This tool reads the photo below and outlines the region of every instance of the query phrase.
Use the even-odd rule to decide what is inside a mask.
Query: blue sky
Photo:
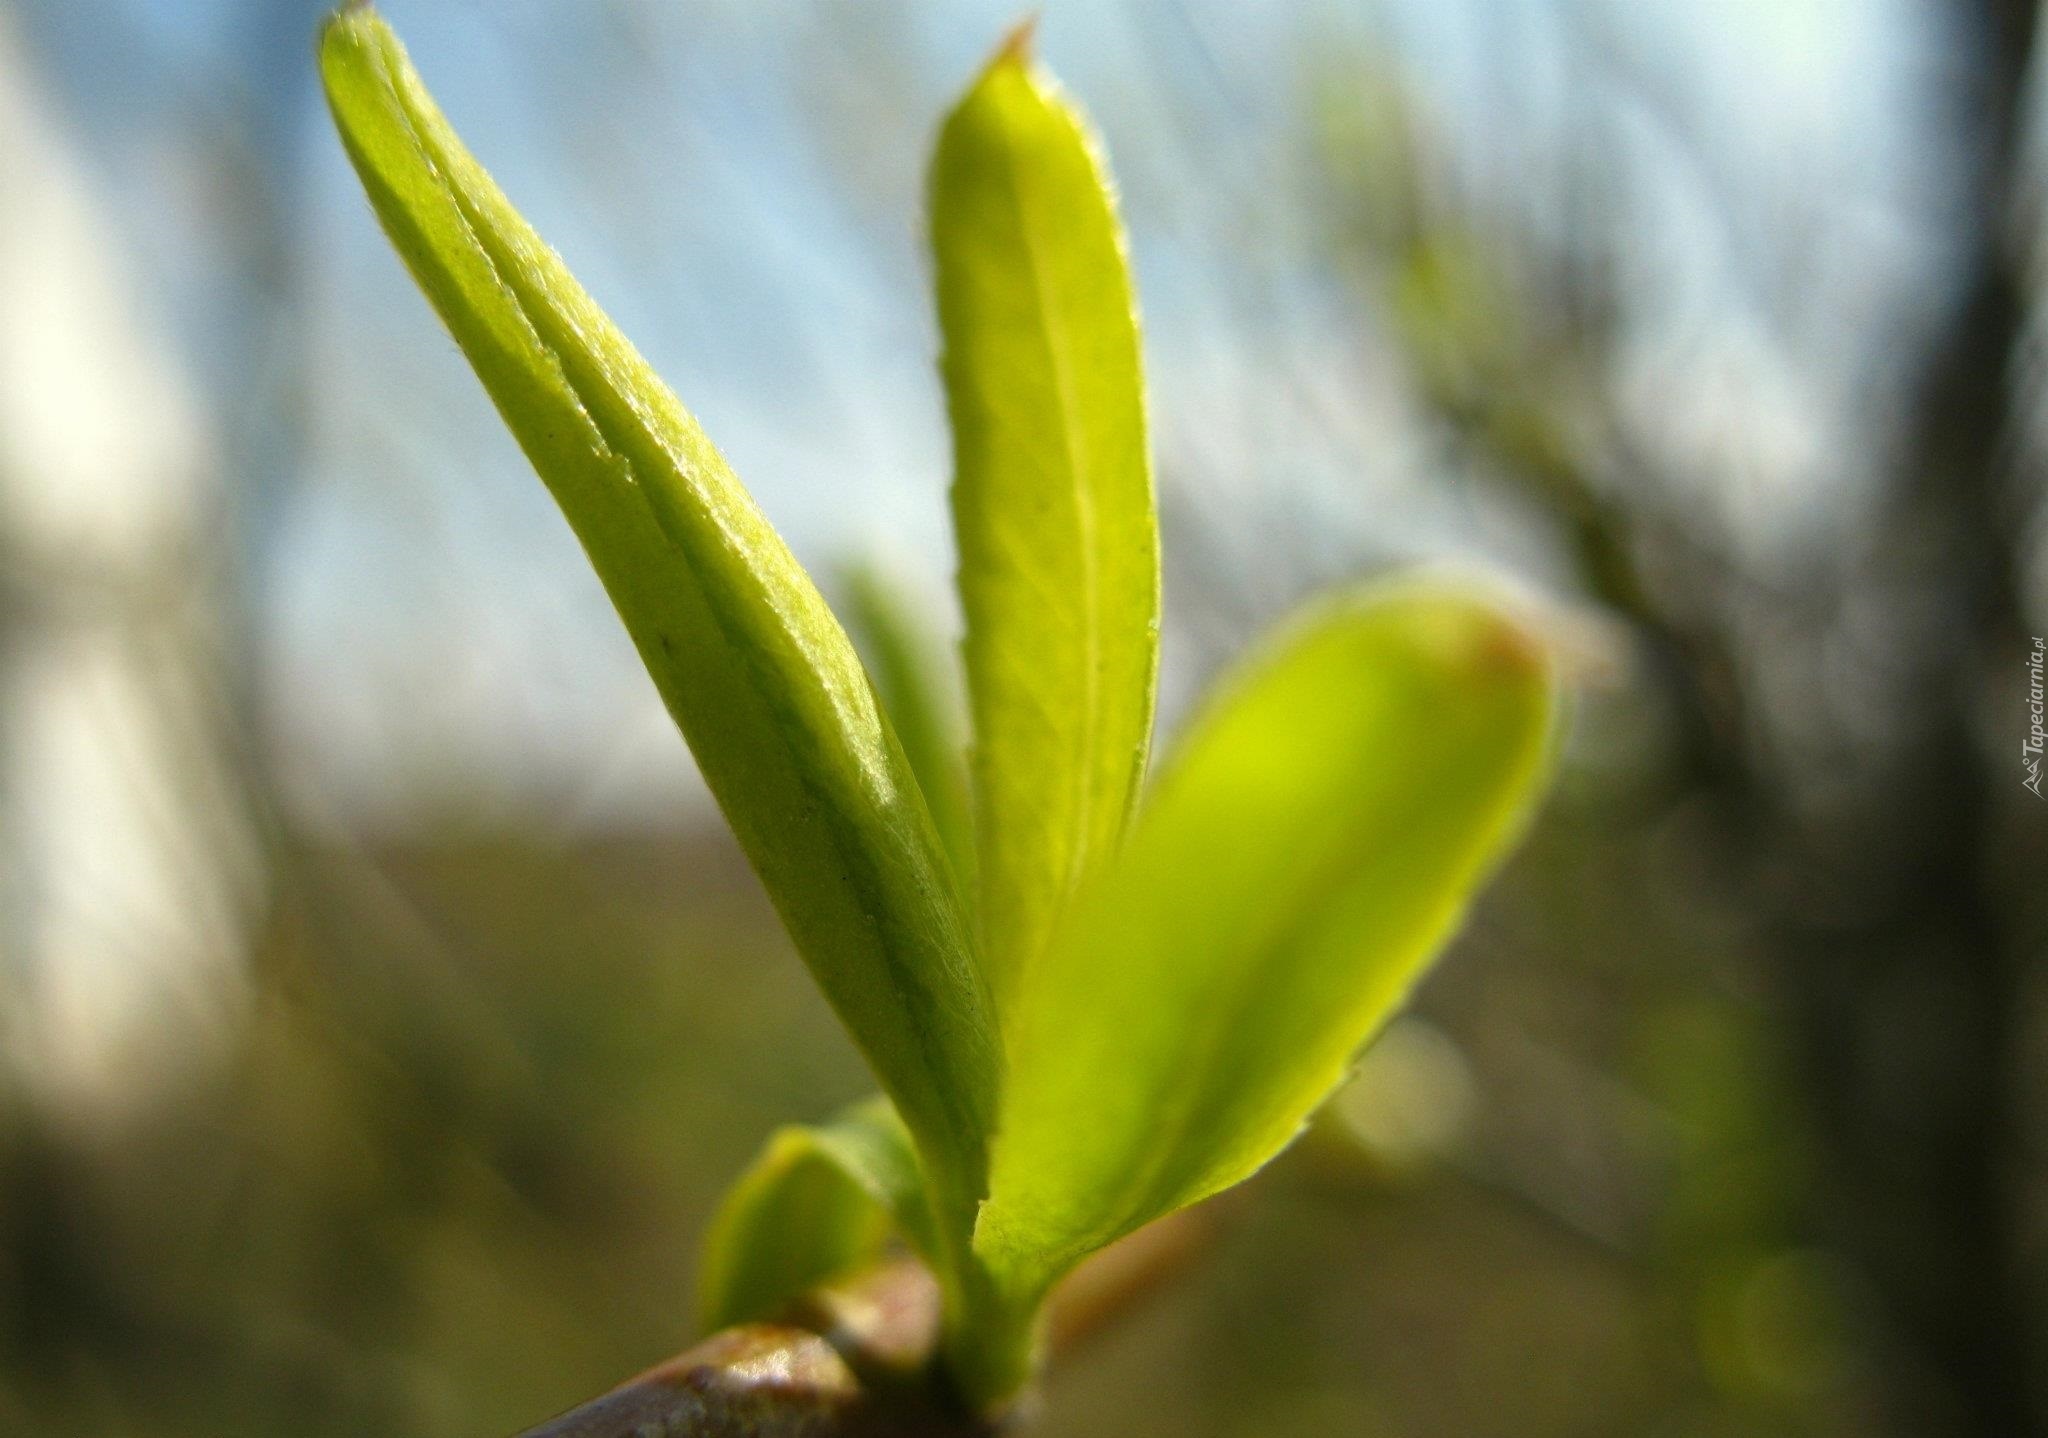
[[[1795,533],[1854,479],[1829,471],[1832,430],[1882,375],[1883,336],[1923,312],[1940,258],[1915,248],[1914,208],[1940,204],[1940,161],[1916,142],[1941,51],[1918,6],[1847,1],[1396,0],[1363,4],[1054,0],[1043,6],[1042,54],[1099,122],[1121,182],[1145,311],[1157,447],[1169,508],[1208,534],[1205,565],[1169,566],[1169,700],[1242,634],[1310,586],[1399,553],[1478,552],[1543,580],[1551,570],[1541,533],[1435,471],[1369,308],[1330,265],[1321,227],[1330,179],[1316,164],[1312,76],[1355,61],[1397,70],[1455,158],[1454,181],[1482,195],[1526,189],[1570,126],[1612,126],[1647,180],[1631,192],[1656,243],[1634,256],[1647,297],[1631,354],[1646,408],[1699,455],[1703,504],[1766,541]],[[120,233],[141,311],[186,371],[214,425],[272,721],[312,804],[391,815],[439,805],[537,805],[566,825],[661,813],[693,792],[685,758],[564,528],[379,236],[320,114],[310,68],[313,6],[294,0],[13,0],[10,9]],[[385,7],[444,106],[500,181],[697,413],[801,554],[821,573],[860,553],[890,558],[949,623],[943,493],[947,462],[919,240],[921,164],[936,118],[1016,13],[1011,2],[767,4],[733,0],[389,0]]]

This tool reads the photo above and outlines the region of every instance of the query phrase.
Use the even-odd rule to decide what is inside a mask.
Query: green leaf
[[[844,609],[851,634],[913,770],[964,893],[973,884],[976,863],[964,757],[965,729],[958,691],[943,644],[922,623],[904,593],[877,568],[856,565],[846,576]]]
[[[851,1108],[827,1126],[785,1126],[772,1136],[762,1153],[729,1192],[706,1235],[700,1274],[700,1319],[706,1331],[773,1317],[816,1286],[873,1262],[884,1252],[892,1225],[925,1254],[932,1250],[931,1224],[909,1135],[886,1100],[877,1099]]]
[[[320,60],[335,122],[381,223],[575,530],[718,800],[805,959],[916,1136],[956,1221],[979,1196],[999,1062],[990,1009],[950,873],[914,779],[847,638],[810,581],[699,427],[469,155],[419,82],[395,36],[368,7],[350,6],[327,25]]]
[[[1159,561],[1134,302],[1124,248],[1105,173],[1082,121],[1029,62],[1022,31],[990,65],[944,124],[930,174],[931,229],[955,465],[952,499],[967,627],[964,648],[973,723],[982,952],[998,1006],[1039,954],[1087,867],[1114,851],[1142,778],[1151,729],[1159,610]]]
[[[1011,1073],[975,1243],[1000,1287],[1027,1304],[1074,1261],[1138,1226],[1244,1179],[1284,1147],[1342,1077],[1351,1054],[1395,1009],[1456,925],[1467,899],[1519,831],[1547,767],[1553,706],[1551,664],[1535,637],[1479,597],[1436,582],[1367,589],[1316,609],[1246,667],[1197,722],[1156,786],[1116,866],[1077,908],[1074,922],[1021,988],[1011,1033]]]

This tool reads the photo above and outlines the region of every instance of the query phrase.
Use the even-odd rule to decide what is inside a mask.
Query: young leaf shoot
[[[1033,63],[1022,31],[984,70],[943,126],[930,173],[931,232],[953,452],[972,786],[962,783],[955,725],[907,618],[870,579],[853,596],[888,709],[826,602],[696,424],[462,147],[380,18],[356,4],[328,23],[320,60],[335,121],[380,221],[577,534],[785,925],[888,1095],[816,1128],[783,1128],[725,1201],[705,1247],[701,1308],[714,1326],[770,1316],[902,1239],[933,1267],[944,1297],[946,1378],[977,1408],[998,1411],[1031,1379],[1042,1300],[1075,1263],[1128,1232],[1244,1179],[1284,1148],[1451,935],[1466,904],[1524,825],[1547,771],[1555,704],[1553,665],[1538,634],[1478,588],[1437,579],[1372,584],[1318,604],[1257,652],[1202,710],[1141,806],[1158,651],[1159,557],[1132,280],[1107,175],[1084,123]]]

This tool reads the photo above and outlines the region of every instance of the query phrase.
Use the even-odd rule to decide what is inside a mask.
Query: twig
[[[519,1436],[525,1438],[980,1438],[991,1430],[964,1411],[927,1378],[938,1329],[937,1287],[924,1267],[906,1260],[885,1264],[843,1287],[825,1289],[807,1299],[784,1323],[743,1325],[718,1333],[612,1392]]]
[[[990,1438],[998,1426],[964,1410],[949,1392],[932,1363],[939,1334],[939,1290],[927,1269],[912,1260],[897,1260],[809,1296],[780,1323],[744,1325],[721,1332],[598,1399],[521,1434],[517,1438]],[[1051,1348],[1065,1351],[1185,1267],[1215,1226],[1202,1210],[1190,1210],[1154,1224],[1084,1263],[1054,1296],[1047,1327]]]

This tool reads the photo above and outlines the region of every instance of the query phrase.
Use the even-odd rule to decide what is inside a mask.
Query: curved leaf
[[[933,1236],[916,1160],[907,1131],[887,1101],[878,1099],[853,1107],[824,1127],[786,1126],[773,1134],[759,1157],[730,1190],[706,1234],[699,1281],[699,1318],[706,1331],[771,1318],[817,1286],[876,1260],[884,1251],[892,1226],[922,1252],[931,1254]]]
[[[927,1153],[954,1211],[967,1212],[979,1190],[999,1065],[989,1008],[948,869],[911,773],[846,636],[796,561],[690,416],[467,153],[420,83],[395,36],[366,5],[341,11],[323,34],[320,63],[336,125],[383,226],[576,532],[717,798],[807,962]]]
[[[980,865],[982,951],[998,1006],[1041,949],[1086,868],[1115,849],[1141,780],[1151,730],[1159,611],[1159,561],[1134,302],[1124,248],[1105,173],[1082,121],[1028,61],[1022,32],[995,59],[944,124],[930,173],[931,230],[955,466],[952,499],[967,627],[964,651],[974,729],[973,770]]]
[[[1364,592],[1318,608],[1242,671],[1198,721],[1155,787],[1118,864],[1079,906],[1074,923],[1021,987],[1013,1024],[1010,1077],[974,1246],[1007,1291],[1033,1296],[1080,1257],[1148,1221],[1244,1179],[1283,1147],[1342,1076],[1352,1052],[1388,1017],[1452,931],[1470,894],[1518,831],[1546,767],[1554,695],[1549,660],[1531,635],[1480,599],[1443,585],[1413,584]]]

